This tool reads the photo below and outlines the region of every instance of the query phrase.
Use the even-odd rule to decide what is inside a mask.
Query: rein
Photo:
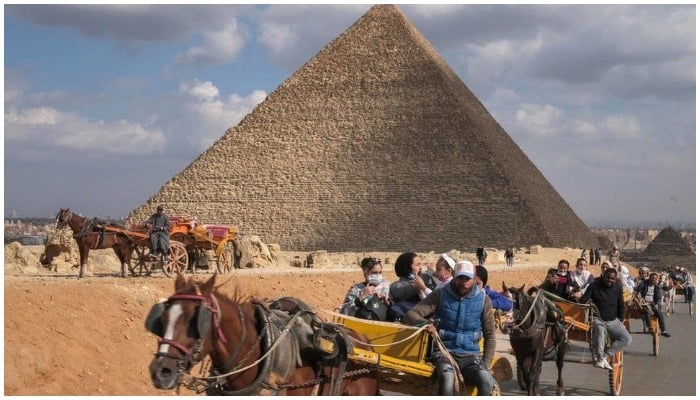
[[[540,289],[530,305],[530,307],[523,318],[522,318],[521,322],[513,326],[514,329],[518,329],[522,331],[523,330],[519,328],[523,325],[528,321],[530,315],[533,311],[539,299],[544,291],[544,290]],[[524,293],[520,293],[518,296],[523,296],[524,298],[525,294]],[[520,302],[520,299],[517,300]],[[533,326],[535,325],[534,323]]]

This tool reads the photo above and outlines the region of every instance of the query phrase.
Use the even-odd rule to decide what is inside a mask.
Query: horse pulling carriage
[[[203,284],[178,274],[175,283],[175,293],[165,302],[154,305],[146,320],[146,328],[159,337],[158,350],[149,368],[154,387],[170,390],[182,384],[200,393],[234,395],[379,395],[380,377],[388,373],[406,374],[416,378],[430,378],[434,368],[427,358],[430,346],[430,336],[426,329],[391,323],[365,320],[333,313],[334,322],[327,322],[298,299],[283,297],[267,303],[250,298],[243,298],[238,292],[231,296],[222,295],[214,286],[216,274]],[[495,378],[511,379],[510,363],[504,358],[496,358],[493,367]],[[199,362],[209,365],[209,375],[194,377],[189,371]],[[468,393],[474,393],[475,389],[466,388]]]
[[[542,361],[551,359],[555,357],[558,371],[557,386],[557,394],[564,395],[562,370],[564,365],[564,357],[570,341],[585,342],[592,351],[593,343],[593,307],[588,304],[581,304],[568,301],[552,294],[543,289],[539,289],[534,297],[524,291],[524,285],[520,288],[507,288],[503,283],[503,288],[512,294],[514,302],[514,323],[512,327],[511,342],[517,361],[516,373],[519,386],[530,395],[539,395],[539,377]],[[623,372],[623,351],[615,353],[610,362],[612,368],[608,374],[611,395],[620,395]],[[551,317],[552,303],[558,311],[558,316]]]

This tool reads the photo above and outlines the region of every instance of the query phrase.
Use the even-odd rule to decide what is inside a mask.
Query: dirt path
[[[175,391],[156,390],[151,383],[148,373],[148,365],[156,348],[156,338],[144,329],[143,321],[153,303],[172,294],[174,285],[172,278],[156,277],[123,279],[116,277],[117,267],[97,267],[95,276],[78,280],[75,272],[53,273],[38,268],[35,273],[19,272],[6,261],[4,302],[5,372],[5,395],[175,395]],[[229,294],[239,291],[262,298],[270,299],[283,295],[299,297],[313,307],[331,310],[340,304],[348,288],[362,277],[358,267],[330,267],[320,269],[274,268],[235,271],[230,275],[218,277],[217,283],[224,284],[220,290]],[[545,270],[567,255],[567,251],[554,251],[540,259],[516,260],[516,268],[509,269],[503,264],[490,265],[490,285],[499,288],[503,280],[509,285],[535,285],[541,281]],[[385,266],[386,279],[394,280],[393,267]],[[568,250],[570,260],[574,261],[576,250]],[[507,347],[507,342],[500,337],[499,348]],[[210,274],[201,274],[196,279],[210,278]],[[182,389],[180,394],[195,394]]]

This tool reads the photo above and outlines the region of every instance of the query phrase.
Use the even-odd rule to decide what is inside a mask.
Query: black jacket
[[[604,285],[601,277],[597,277],[589,287],[581,298],[579,303],[587,303],[590,299],[598,310],[600,317],[603,321],[611,321],[617,318],[621,321],[624,319],[625,309],[625,304],[623,296],[623,290],[621,281],[616,279],[614,285],[609,288]]]

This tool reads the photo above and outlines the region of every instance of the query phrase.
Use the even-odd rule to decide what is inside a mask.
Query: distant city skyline
[[[4,215],[53,216],[61,206],[85,215],[122,218],[145,201],[240,120],[295,71],[366,12],[372,4],[330,5],[85,5],[6,4],[4,8],[5,40]],[[452,5],[399,5],[401,9],[586,224],[695,223],[696,214],[696,5]]]

